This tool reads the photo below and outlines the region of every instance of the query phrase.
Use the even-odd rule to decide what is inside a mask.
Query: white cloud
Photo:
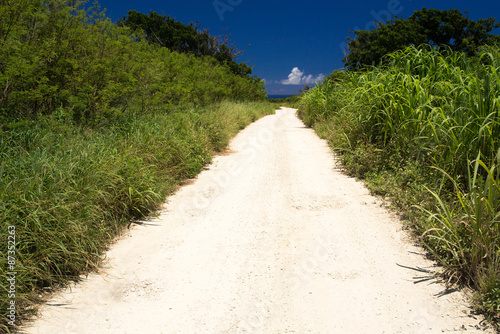
[[[281,81],[282,84],[287,85],[300,85],[301,83],[302,77],[304,73],[305,72],[300,71],[298,67],[294,67],[291,72],[288,76],[288,79],[284,80]]]
[[[288,76],[288,79],[282,80],[281,79],[281,84],[286,85],[311,85],[315,83],[324,79],[324,74],[320,74],[316,76],[310,74],[306,76],[305,76],[303,71],[301,71],[298,67],[294,67],[291,72]]]
[[[302,82],[307,85],[311,85],[315,83],[323,80],[325,76],[323,75],[325,74],[319,74],[319,75],[315,77],[312,75],[308,75],[307,77],[303,77]]]

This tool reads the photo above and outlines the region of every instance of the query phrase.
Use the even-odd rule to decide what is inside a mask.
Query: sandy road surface
[[[406,333],[481,332],[480,319],[472,318],[460,292],[437,296],[445,288],[433,280],[415,284],[415,277],[426,274],[398,266],[427,267],[433,265],[418,254],[423,252],[409,242],[400,224],[389,215],[361,184],[334,169],[334,159],[326,144],[298,120],[293,109],[283,109],[252,124],[235,138],[230,146],[234,153],[216,158],[208,170],[202,172],[195,182],[182,188],[170,198],[162,215],[134,228],[113,246],[100,273],[56,296],[43,309],[42,316],[25,331],[29,333],[352,333]]]

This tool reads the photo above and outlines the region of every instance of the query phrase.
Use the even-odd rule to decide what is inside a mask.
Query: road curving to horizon
[[[462,291],[447,292],[443,283],[426,272],[436,270],[433,263],[425,258],[423,249],[413,243],[397,218],[386,210],[379,199],[370,195],[360,182],[341,173],[327,144],[297,118],[295,109],[283,108],[249,125],[233,139],[226,154],[215,157],[213,163],[196,178],[169,197],[160,215],[135,225],[111,247],[99,272],[56,294],[41,310],[39,317],[21,330],[25,333],[349,333],[495,333],[471,309]]]

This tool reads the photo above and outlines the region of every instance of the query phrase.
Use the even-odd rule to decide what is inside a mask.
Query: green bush
[[[98,7],[85,6],[85,1],[68,2],[63,0],[7,0],[0,3],[0,92],[0,128],[9,127],[19,121],[30,120],[57,112],[71,116],[75,122],[95,126],[113,119],[132,106],[144,113],[156,110],[174,109],[187,105],[204,105],[225,100],[261,100],[265,98],[264,84],[259,78],[233,74],[228,66],[222,65],[212,56],[199,57],[179,53],[148,43],[143,35],[137,35],[127,28],[118,26],[105,17]]]

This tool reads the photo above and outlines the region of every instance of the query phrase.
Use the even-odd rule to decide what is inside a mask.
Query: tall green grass
[[[226,102],[211,107],[186,109],[175,112],[142,114],[127,111],[112,123],[101,127],[91,128],[73,125],[68,117],[54,114],[22,127],[0,133],[0,247],[2,256],[6,254],[8,226],[15,226],[17,243],[16,258],[16,302],[18,314],[16,324],[30,312],[30,308],[37,302],[39,292],[45,288],[51,288],[96,268],[103,252],[113,237],[117,236],[131,220],[150,214],[158,207],[182,180],[193,177],[210,161],[213,153],[222,150],[239,130],[260,117],[274,111],[268,102],[242,103]],[[6,295],[7,285],[7,264],[2,261],[0,274],[1,300],[0,331],[12,329],[7,324],[6,312],[9,299]]]
[[[334,72],[321,84],[303,97],[300,113],[305,122],[316,129],[318,133],[329,140],[331,146],[338,151],[347,171],[368,180],[369,187],[376,193],[390,196],[397,207],[403,209],[429,249],[445,266],[448,277],[475,286],[480,292],[479,307],[493,315],[500,315],[500,274],[499,270],[500,253],[498,156],[500,148],[500,52],[499,47],[487,47],[475,58],[468,58],[464,54],[447,51],[438,51],[430,47],[410,47],[405,50],[389,55],[384,64],[363,72]]]

